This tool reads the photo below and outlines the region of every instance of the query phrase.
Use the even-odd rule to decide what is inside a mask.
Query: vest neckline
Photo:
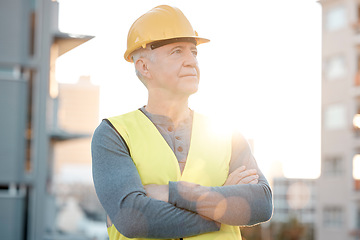
[[[183,172],[181,172],[180,167],[175,154],[171,148],[161,134],[155,125],[141,109],[136,110],[141,113],[141,115],[147,119],[147,121],[152,128],[156,131],[158,136],[162,139],[163,144],[166,144],[167,149],[170,151],[173,157],[173,161],[177,162],[176,163],[178,174],[179,172],[180,179],[181,181],[181,178],[184,174],[187,168],[190,159],[190,161],[192,160],[193,150],[192,144],[195,136],[194,133],[198,129],[194,129],[194,126],[197,127],[197,124],[195,124],[197,119],[197,114],[194,110],[193,112],[192,123],[192,129],[190,137],[189,149],[188,154],[186,158],[186,162],[184,167]]]

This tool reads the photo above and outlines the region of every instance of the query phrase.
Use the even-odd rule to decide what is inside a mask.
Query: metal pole
[[[46,186],[48,174],[48,157],[49,139],[47,129],[48,125],[46,116],[49,84],[49,70],[51,38],[49,23],[49,16],[47,16],[49,4],[50,0],[37,0],[35,3],[35,11],[36,17],[35,28],[35,51],[34,53],[35,73],[33,85],[32,126],[31,160],[32,166],[32,174],[31,172],[32,185],[29,189],[29,200],[28,231],[27,240],[42,240],[45,232],[45,225],[44,221],[45,217],[46,190]]]

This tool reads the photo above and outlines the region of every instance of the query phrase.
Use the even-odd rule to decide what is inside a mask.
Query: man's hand
[[[148,184],[150,185],[145,185],[144,187],[146,191],[147,196],[155,199],[163,201],[168,202],[169,190],[169,186],[167,185],[162,185],[152,184]]]
[[[257,171],[256,169],[252,169],[246,170],[246,166],[241,166],[231,173],[228,177],[226,181],[223,186],[231,185],[244,184],[257,184],[259,176],[258,177]],[[168,202],[169,190],[169,185],[164,185],[150,184],[144,186],[147,196],[155,199],[163,201]]]
[[[229,175],[226,181],[223,186],[231,185],[244,184],[257,184],[259,176],[258,177],[257,171],[256,169],[252,169],[246,170],[246,166],[242,166],[238,168]]]

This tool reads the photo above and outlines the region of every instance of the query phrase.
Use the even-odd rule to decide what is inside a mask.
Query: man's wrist
[[[168,185],[160,185],[154,184],[150,184],[148,185],[144,185],[145,190],[148,197],[162,201],[168,202],[169,196],[169,189]]]
[[[186,209],[192,211],[196,212],[196,200],[197,200],[193,193],[195,186],[198,186],[195,184],[181,181],[179,182],[172,182],[170,181],[168,187],[169,185],[169,203],[170,203],[175,206]]]
[[[161,189],[162,199],[160,200],[167,202],[169,202],[169,186],[167,185],[161,185]]]

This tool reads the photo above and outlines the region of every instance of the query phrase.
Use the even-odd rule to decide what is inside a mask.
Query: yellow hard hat
[[[181,41],[182,40],[187,41],[192,40],[196,45],[210,41],[211,40],[199,37],[196,31],[194,31],[190,23],[183,13],[178,8],[165,5],[161,5],[152,9],[140,17],[133,23],[129,31],[127,39],[127,49],[124,55],[125,61],[132,62],[130,55],[136,50],[141,47],[145,48],[147,44],[156,42],[157,47],[173,42]]]

